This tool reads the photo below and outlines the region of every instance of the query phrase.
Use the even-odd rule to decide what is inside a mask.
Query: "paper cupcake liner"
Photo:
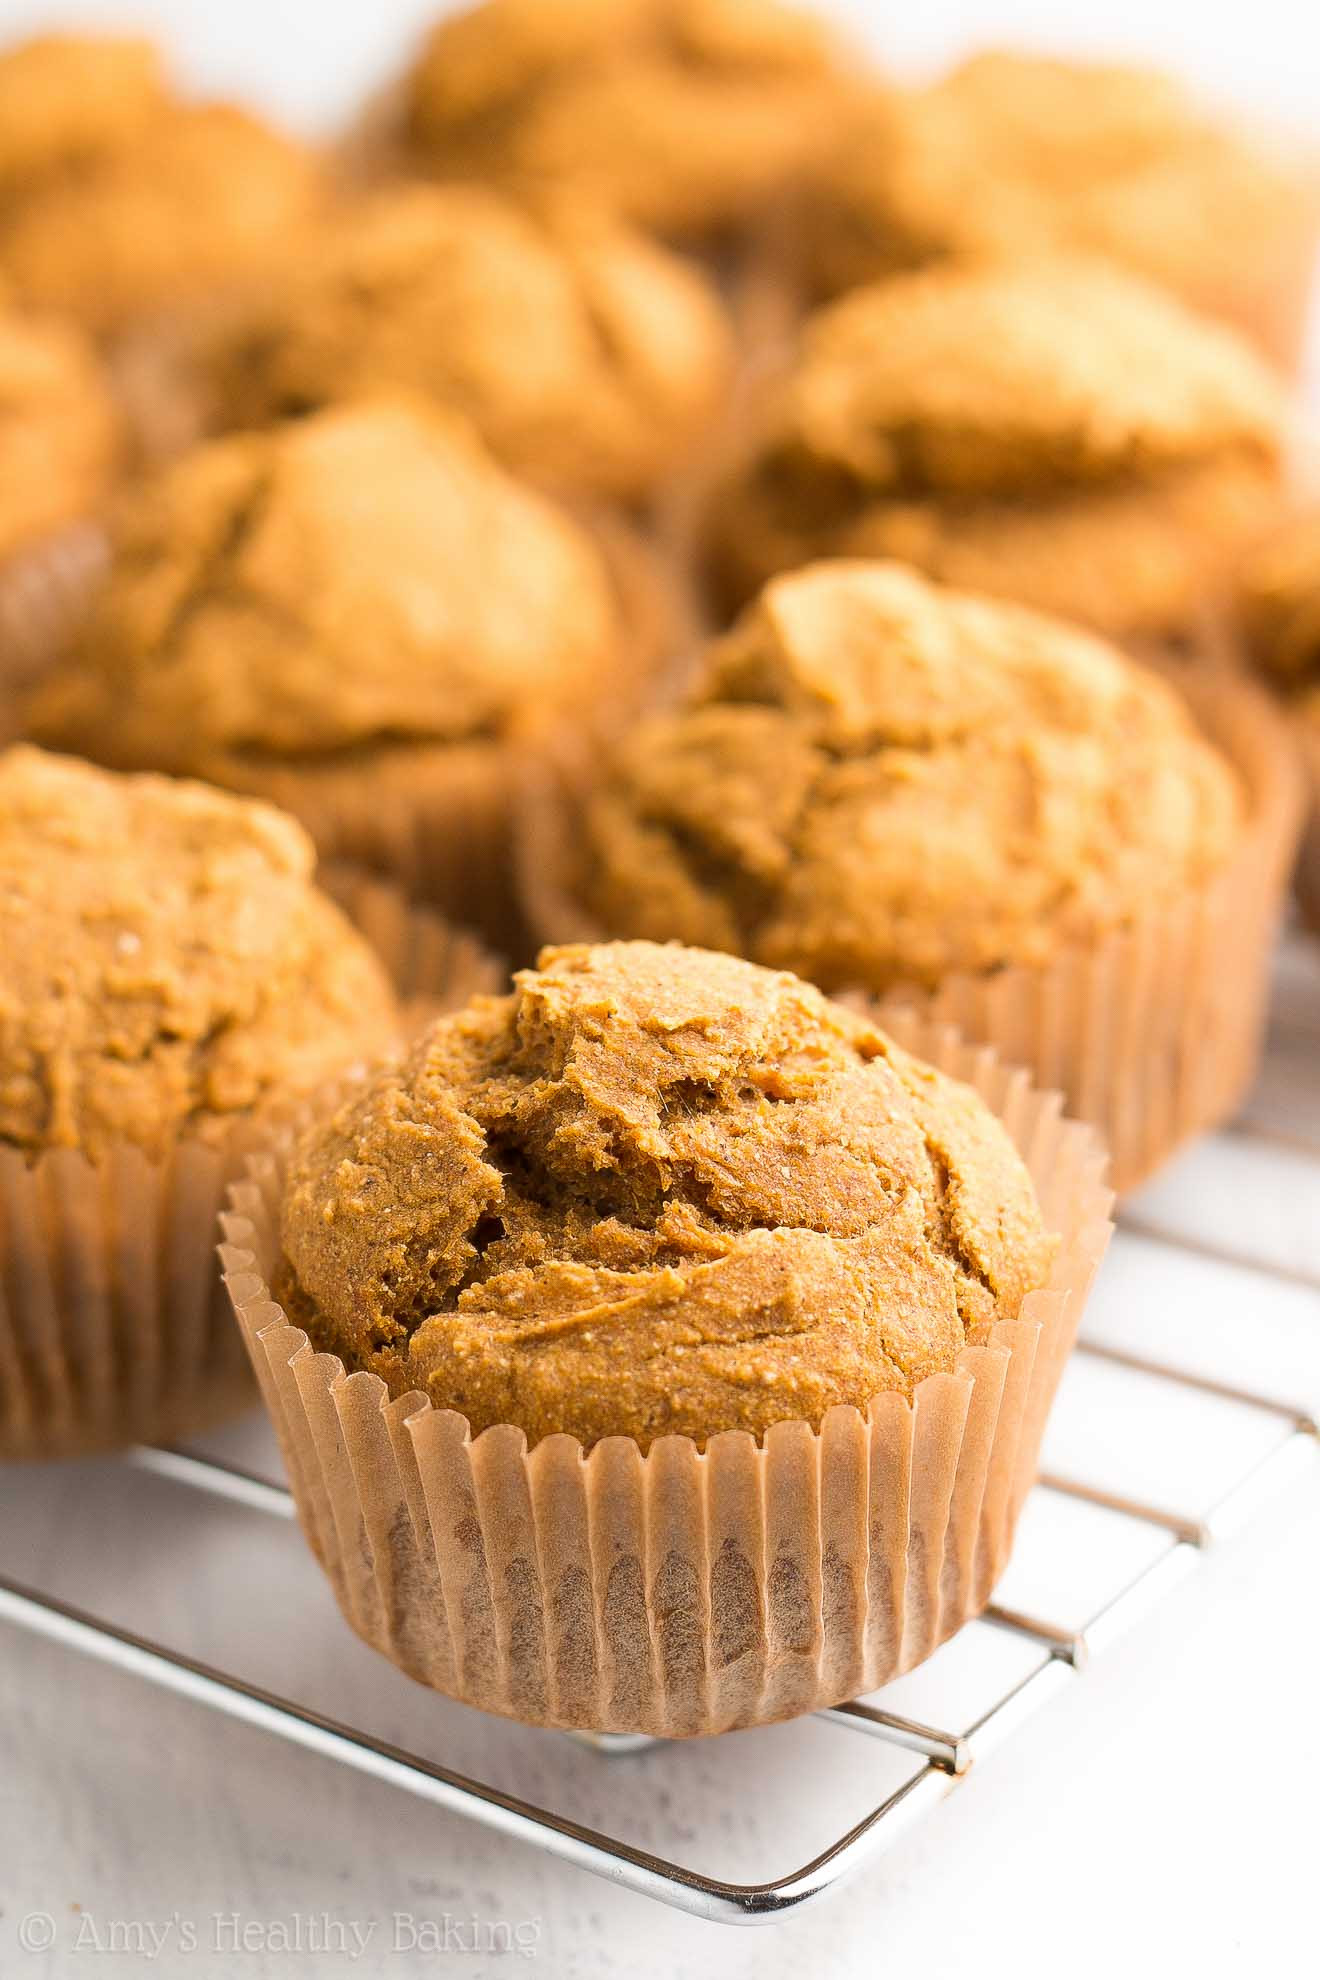
[[[995,1049],[1006,1062],[1026,1067],[1039,1085],[1061,1089],[1072,1112],[1101,1129],[1110,1150],[1115,1187],[1132,1190],[1188,1139],[1231,1118],[1255,1075],[1264,1031],[1271,951],[1297,843],[1302,801],[1299,773],[1286,725],[1265,696],[1235,669],[1207,664],[1164,668],[1189,702],[1201,727],[1235,765],[1247,791],[1249,817],[1228,863],[1168,907],[1094,943],[1071,945],[1042,967],[1011,966],[986,975],[951,975],[934,992],[903,986],[878,1001],[884,1023],[908,1008]],[[594,941],[607,933],[574,896],[571,803],[544,777],[529,783],[515,829],[515,860],[523,911],[537,942]]]
[[[12,740],[18,728],[18,702],[48,666],[63,652],[86,607],[87,598],[105,571],[108,551],[103,528],[91,519],[67,524],[0,561],[0,742]]]
[[[1297,868],[1296,889],[1303,917],[1314,932],[1320,936],[1320,721],[1313,717],[1296,719],[1295,724],[1308,787],[1309,807]]]
[[[1050,1281],[982,1346],[964,1348],[953,1371],[922,1381],[911,1401],[896,1393],[828,1411],[818,1432],[803,1420],[774,1425],[760,1443],[744,1431],[713,1435],[703,1453],[688,1437],[662,1437],[647,1452],[619,1435],[586,1450],[567,1434],[546,1438],[530,1451],[520,1429],[499,1424],[473,1439],[466,1419],[414,1393],[391,1401],[382,1381],[314,1348],[272,1298],[283,1174],[293,1130],[249,1163],[249,1179],[232,1187],[221,1253],[235,1314],[279,1437],[303,1528],[353,1629],[411,1676],[468,1704],[540,1725],[685,1737],[782,1719],[868,1691],[920,1660],[984,1606],[1008,1556],[1018,1514],[1035,1472],[1045,1419],[1110,1229],[1103,1154],[1093,1131],[1063,1118],[1059,1101],[938,1026],[905,1016],[894,1029],[903,1043],[976,1087],[1021,1148],[1060,1246]]]
[[[53,1149],[29,1162],[19,1150],[0,1147],[0,1460],[68,1457],[146,1441],[177,1441],[251,1407],[256,1398],[247,1356],[238,1340],[214,1259],[214,1231],[228,1184],[243,1171],[246,1157],[270,1139],[273,1120],[240,1119],[220,1146],[186,1136],[161,1160],[123,1144],[94,1165],[79,1151]],[[451,929],[378,879],[345,869],[325,875],[327,887],[380,952],[404,999],[407,1026],[501,982],[499,965],[472,937]]]

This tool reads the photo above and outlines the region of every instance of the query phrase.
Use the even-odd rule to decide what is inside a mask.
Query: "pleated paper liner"
[[[521,1430],[501,1424],[472,1439],[466,1419],[414,1393],[392,1401],[380,1379],[315,1350],[270,1296],[289,1132],[232,1189],[221,1254],[236,1315],[279,1437],[304,1530],[353,1629],[411,1676],[464,1702],[539,1725],[684,1736],[780,1720],[869,1690],[919,1661],[984,1606],[1007,1559],[1022,1502],[1034,1476],[1046,1417],[1110,1228],[1104,1157],[1094,1132],[1063,1117],[1059,1100],[939,1026],[903,1017],[894,1029],[903,1044],[974,1085],[1021,1148],[1060,1246],[1050,1280],[982,1345],[964,1348],[953,1371],[926,1379],[911,1399],[880,1394],[866,1411],[835,1407],[816,1432],[804,1420],[774,1425],[760,1444],[744,1431],[713,1435],[703,1453],[689,1438],[661,1437],[645,1455],[630,1437],[609,1437],[588,1450],[562,1434],[528,1449]]]
[[[17,730],[20,700],[65,649],[86,608],[87,599],[105,572],[108,552],[104,529],[95,519],[85,519],[52,531],[0,561],[0,743],[14,740]]]
[[[1313,714],[1294,718],[1308,786],[1309,808],[1297,870],[1297,894],[1304,919],[1315,934],[1320,935],[1320,710]]]
[[[950,976],[933,992],[902,986],[880,1001],[884,1023],[906,1008],[993,1047],[1007,1063],[1025,1066],[1040,1085],[1061,1089],[1072,1112],[1100,1128],[1110,1150],[1115,1187],[1129,1191],[1167,1160],[1183,1142],[1232,1116],[1255,1074],[1263,1035],[1271,951],[1297,842],[1302,801],[1296,754],[1285,723],[1264,694],[1229,666],[1168,664],[1163,670],[1186,696],[1201,727],[1235,764],[1247,793],[1249,817],[1229,862],[1177,902],[1089,945],[1071,944],[1044,967],[1010,966],[989,974]],[[572,805],[565,786],[542,776],[527,785],[514,839],[518,879],[527,926],[538,942],[600,941],[604,931],[574,895]]]
[[[81,1152],[55,1149],[30,1160],[13,1147],[0,1147],[0,1460],[64,1457],[194,1434],[253,1405],[256,1398],[247,1354],[238,1338],[214,1259],[214,1230],[229,1182],[242,1173],[246,1156],[269,1141],[275,1121],[243,1117],[219,1146],[186,1135],[159,1161],[126,1143],[93,1165]],[[473,938],[452,929],[377,878],[344,870],[325,875],[329,890],[381,953],[403,997],[408,1027],[501,982],[500,966]]]

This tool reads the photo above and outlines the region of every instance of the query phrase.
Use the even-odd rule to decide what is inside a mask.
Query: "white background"
[[[812,1911],[764,1932],[732,1934],[670,1914],[338,1771],[8,1631],[0,1631],[0,1976],[120,1976],[141,1964],[71,1949],[81,1918],[207,1921],[232,1911],[257,1924],[322,1913],[375,1924],[371,1952],[358,1963],[271,1954],[162,1956],[158,1970],[195,1980],[305,1973],[795,1974],[1051,1975],[1320,1973],[1315,1930],[1320,1752],[1320,1477],[1315,1470],[1014,1737],[874,1870]],[[273,1640],[292,1640],[321,1700],[427,1728],[474,1763],[508,1736],[417,1693],[347,1640],[315,1571],[247,1524],[221,1524],[174,1497],[148,1503],[110,1467],[0,1476],[0,1554],[73,1598],[128,1600],[105,1541],[134,1552],[133,1620],[204,1646],[217,1641],[267,1676]],[[836,7],[896,61],[917,68],[996,36],[1163,57],[1254,113],[1314,121],[1320,109],[1320,13],[1293,0],[1231,5],[1115,0],[1102,9],[1046,1],[877,8],[854,2]],[[236,0],[61,8],[4,0],[0,28],[7,35],[56,19],[141,20],[165,35],[187,79],[244,94],[308,129],[327,126],[391,69],[433,8],[418,1]],[[826,1731],[795,1747],[705,1746],[636,1781],[663,1783],[668,1825],[714,1826],[786,1868],[780,1844],[805,1806],[846,1785],[844,1736]],[[1233,1224],[1320,1267],[1320,1189],[1292,1204],[1275,1239],[1260,1236],[1277,1201],[1266,1165],[1243,1192],[1228,1149],[1197,1160],[1156,1200],[1176,1221]],[[536,1960],[420,1959],[391,1951],[391,1913],[465,1916],[537,1922]],[[527,1792],[564,1767],[552,1736],[529,1735],[519,1750]],[[54,1918],[61,1948],[42,1958],[17,1949],[20,1920],[36,1908]],[[1248,1335],[1254,1309],[1230,1276],[1206,1303]],[[1320,1011],[1320,964],[1311,961],[1302,992]],[[1109,1279],[1110,1309],[1123,1305],[1128,1280]],[[1206,1210],[1218,1186],[1231,1197],[1226,1216]]]

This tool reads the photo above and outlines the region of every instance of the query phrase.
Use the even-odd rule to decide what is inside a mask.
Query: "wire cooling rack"
[[[341,1721],[167,1641],[136,1633],[55,1593],[0,1573],[0,1619],[682,1910],[725,1923],[762,1923],[821,1896],[976,1772],[973,1764],[1059,1689],[1084,1681],[1085,1665],[1167,1593],[1211,1547],[1316,1468],[1320,1381],[1320,957],[1297,941],[1283,951],[1271,1043],[1261,1082],[1241,1119],[1128,1204],[1050,1426],[1043,1473],[1026,1506],[1014,1559],[991,1607],[913,1674],[815,1717],[868,1746],[863,1756],[864,1810],[787,1872],[737,1879],[663,1853],[497,1784]],[[288,1491],[272,1478],[199,1450],[138,1449],[119,1461],[141,1484],[280,1525],[281,1543],[305,1560]],[[644,1767],[662,1749],[680,1770],[693,1747],[604,1735],[586,1742],[609,1773]],[[502,1738],[547,1741],[572,1772],[584,1742],[500,1725]],[[753,1735],[723,1735],[736,1768],[735,1743]],[[753,1736],[772,1743],[791,1727]],[[554,1787],[554,1761],[538,1770]]]

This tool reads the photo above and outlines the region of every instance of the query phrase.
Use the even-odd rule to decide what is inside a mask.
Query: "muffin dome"
[[[888,93],[840,124],[812,174],[803,238],[810,282],[818,294],[835,294],[897,271],[967,254],[1071,249],[1095,252],[1170,289],[1191,305],[1251,331],[1269,309],[1269,285],[1307,263],[1320,211],[1320,195],[1295,163],[1209,115],[1175,81],[1157,71],[992,50],[970,60],[929,89]]]
[[[424,407],[381,402],[345,408],[289,426],[209,443],[142,484],[122,506],[113,531],[111,567],[67,663],[38,689],[28,715],[31,734],[116,766],[165,769],[240,788],[265,788],[273,772],[349,767],[367,751],[493,740],[530,732],[583,693],[624,654],[619,609],[608,572],[591,539],[551,505],[506,478],[461,423]]]
[[[406,186],[379,193],[341,214],[307,244],[220,363],[219,397],[230,424],[253,424],[384,389],[412,390],[469,417],[502,461],[535,479],[579,493],[638,494],[690,450],[718,402],[728,367],[727,331],[714,293],[698,273],[640,237],[574,207],[535,216],[493,193],[475,188]]]
[[[149,122],[165,106],[167,95],[159,54],[148,40],[137,38],[44,34],[0,53],[0,205],[24,197],[56,176],[72,176],[98,166],[136,142]]]
[[[322,173],[308,150],[235,106],[168,104],[135,128],[129,140],[48,177],[6,211],[0,201],[0,272],[21,299],[74,316],[98,333],[116,334],[137,319],[244,285],[286,238],[305,226],[322,197]]]
[[[445,173],[572,186],[643,225],[671,235],[716,234],[734,224],[821,144],[841,90],[842,55],[819,18],[772,0],[486,0],[435,26],[405,84],[405,136],[420,157]]]
[[[0,557],[54,526],[84,517],[100,504],[120,460],[122,425],[96,354],[73,326],[25,317],[0,306]]]
[[[932,270],[860,290],[812,319],[795,366],[765,404],[748,459],[714,501],[708,529],[716,577],[738,602],[769,576],[821,554],[899,557],[950,583],[998,594],[1077,618],[1111,633],[1160,634],[1184,629],[1221,564],[1277,510],[1283,401],[1272,375],[1233,334],[1195,318],[1159,292],[1100,263],[1075,257]]]
[[[1243,801],[1231,768],[1195,730],[1179,699],[1152,674],[1092,637],[1021,608],[936,589],[900,566],[823,563],[773,583],[711,652],[700,684],[679,711],[641,723],[600,768],[575,817],[567,885],[593,925],[610,934],[691,941],[797,970],[827,990],[857,985],[878,993],[901,981],[933,986],[952,972],[986,972],[1008,963],[1044,964],[1062,947],[1154,913],[1226,859],[1240,830]]]
[[[1028,1175],[1003,1129],[972,1091],[912,1059],[872,1026],[796,980],[723,956],[639,943],[548,950],[506,998],[483,999],[439,1023],[301,1140],[289,1168],[282,1224],[285,1265],[276,1293],[319,1346],[382,1375],[395,1395],[417,1388],[482,1427],[512,1421],[533,1441],[560,1431],[583,1440],[752,1430],[914,1385],[954,1360],[1047,1277],[1052,1251]]]
[[[92,1160],[124,1141],[160,1156],[184,1133],[218,1144],[238,1117],[312,1086],[349,1061],[390,1041],[396,1018],[393,994],[374,955],[312,883],[313,850],[297,824],[273,811],[198,786],[149,777],[123,779],[21,746],[0,755],[0,1141],[34,1155],[45,1148],[79,1148]]]

